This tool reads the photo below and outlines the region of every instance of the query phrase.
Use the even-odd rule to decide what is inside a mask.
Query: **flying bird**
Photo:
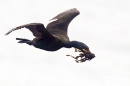
[[[55,20],[51,22],[46,26],[46,29],[42,23],[31,23],[22,25],[10,30],[10,31],[5,34],[6,35],[10,34],[13,31],[23,28],[29,29],[35,37],[33,40],[31,40],[23,38],[16,38],[16,40],[19,40],[18,43],[23,43],[34,46],[36,48],[37,48],[48,51],[54,51],[58,50],[63,47],[67,48],[71,48],[73,47],[80,52],[79,56],[74,57],[75,56],[70,56],[72,57],[77,61],[75,62],[85,62],[86,60],[90,60],[94,58],[95,56],[95,54],[91,53],[89,47],[85,44],[83,42],[75,41],[70,41],[68,36],[67,33],[68,26],[71,21],[78,15],[81,13],[75,8],[74,8],[67,10],[59,14],[50,20]],[[69,56],[71,55],[66,55]]]

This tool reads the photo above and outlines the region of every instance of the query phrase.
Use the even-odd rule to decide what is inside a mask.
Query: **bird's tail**
[[[31,45],[32,45],[32,41],[28,40],[29,39],[20,38],[16,38],[16,40],[19,40],[18,43],[25,43]]]
[[[30,40],[22,38],[16,38],[16,40],[26,41],[30,41]]]

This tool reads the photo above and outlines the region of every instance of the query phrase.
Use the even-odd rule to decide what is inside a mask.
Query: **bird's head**
[[[95,54],[91,53],[90,50],[88,50],[84,48],[82,50],[83,54],[81,55],[86,57],[84,58],[82,58],[81,61],[84,62],[84,61],[93,59],[95,56]]]
[[[84,61],[93,59],[95,56],[95,54],[91,53],[91,52],[88,46],[85,44],[81,42],[80,42],[76,45],[78,45],[77,48],[83,53],[79,54],[81,55],[81,61],[84,62]]]
[[[90,60],[94,58],[95,56],[95,54],[91,53],[91,52],[88,46],[85,44],[81,42],[75,41],[71,41],[71,42],[67,44],[68,49],[69,48],[74,47],[80,50],[78,51],[83,53],[80,53],[80,55],[76,57],[73,58],[75,58],[77,62],[85,62],[86,60]],[[78,58],[79,58],[81,57],[81,59],[79,61]]]

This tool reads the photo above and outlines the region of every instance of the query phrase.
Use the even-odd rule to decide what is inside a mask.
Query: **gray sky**
[[[60,85],[67,86],[130,86],[130,43],[130,39],[127,37],[130,37],[130,1],[128,0],[78,0],[74,1],[74,0],[69,1],[65,0],[54,0],[56,1],[48,0],[1,0],[0,3],[0,35],[1,39],[0,46],[0,86],[44,86],[42,85],[51,86],[62,86]],[[85,43],[89,46],[91,50],[97,56],[93,60],[82,63],[77,64],[73,58],[64,56],[67,54],[75,54],[73,49],[67,49],[63,48],[58,51],[54,52],[49,52],[31,47],[25,44],[17,44],[16,37],[26,38],[33,39],[33,34],[26,29],[22,29],[17,31],[12,32],[10,35],[6,36],[4,34],[14,27],[24,24],[29,23],[38,22],[42,23],[46,26],[50,19],[57,15],[57,14],[71,8],[76,8],[80,11],[80,15],[79,15],[73,20],[69,26],[68,34],[71,40],[75,40],[80,41]]]

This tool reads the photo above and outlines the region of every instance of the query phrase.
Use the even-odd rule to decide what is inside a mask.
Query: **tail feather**
[[[16,40],[19,40],[18,43],[25,43],[31,45],[33,44],[33,42],[27,39],[20,38],[16,38]]]
[[[22,38],[16,38],[16,40],[26,41],[30,41],[30,40]]]

